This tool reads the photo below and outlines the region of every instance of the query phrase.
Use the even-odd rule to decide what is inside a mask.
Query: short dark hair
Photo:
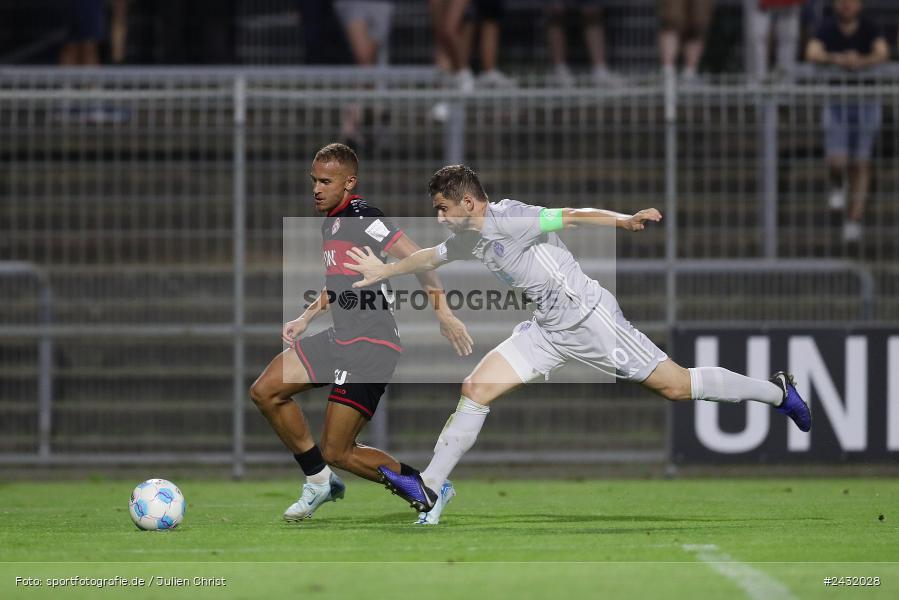
[[[316,154],[313,162],[336,162],[342,165],[350,167],[353,174],[356,174],[358,170],[358,160],[356,154],[353,149],[346,145],[341,143],[331,143],[321,148]]]
[[[475,171],[463,164],[446,166],[440,169],[431,176],[428,185],[429,194],[432,198],[439,193],[449,200],[459,204],[466,193],[471,195],[480,200],[486,201],[487,197]]]

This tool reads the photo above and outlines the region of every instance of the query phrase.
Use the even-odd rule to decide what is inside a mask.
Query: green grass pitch
[[[898,598],[899,590],[899,481],[890,479],[811,479],[604,481],[457,480],[458,494],[438,527],[412,527],[413,511],[375,484],[348,477],[347,499],[324,505],[313,519],[297,524],[283,523],[279,514],[297,495],[299,479],[234,483],[174,478],[189,502],[185,521],[173,532],[139,532],[129,520],[126,503],[136,481],[0,483],[0,598],[366,598],[643,598]],[[51,578],[110,578],[143,579],[144,585],[92,587],[80,583],[51,588]],[[879,586],[824,586],[824,577],[879,577]],[[224,578],[225,585],[204,585],[193,577]]]

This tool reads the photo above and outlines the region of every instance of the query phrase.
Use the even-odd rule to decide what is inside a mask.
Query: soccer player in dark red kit
[[[316,153],[311,172],[315,209],[325,216],[322,224],[323,260],[326,271],[326,285],[319,297],[296,319],[285,324],[281,336],[291,346],[273,359],[250,389],[252,399],[299,464],[307,478],[299,499],[284,512],[284,520],[297,521],[310,517],[321,504],[344,497],[344,484],[328,465],[344,469],[370,481],[378,481],[381,465],[400,472],[410,469],[381,450],[359,444],[356,437],[374,414],[403,350],[389,300],[391,296],[386,283],[355,291],[351,285],[363,276],[344,267],[347,249],[365,246],[401,259],[421,249],[378,210],[356,194],[358,160],[353,150],[344,144],[329,144]],[[461,357],[472,353],[472,341],[465,327],[448,309],[439,279],[428,272],[417,277],[431,299],[442,332]],[[292,400],[295,394],[332,383],[320,445],[315,443],[300,406]],[[327,311],[333,315],[333,327],[316,335],[301,337],[311,321]]]

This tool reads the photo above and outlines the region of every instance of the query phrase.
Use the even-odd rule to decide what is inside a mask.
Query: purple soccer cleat
[[[418,471],[411,475],[404,475],[393,471],[382,465],[378,470],[381,475],[381,483],[394,494],[399,496],[408,502],[413,509],[419,512],[428,512],[433,508],[438,498],[437,494],[426,487]]]
[[[784,398],[782,404],[776,407],[776,410],[790,417],[801,431],[806,432],[810,431],[811,425],[811,416],[809,408],[807,404],[801,397],[795,387],[794,377],[791,374],[781,371],[774,374],[769,380],[783,390]]]

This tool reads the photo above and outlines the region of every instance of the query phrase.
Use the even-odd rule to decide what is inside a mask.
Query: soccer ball
[[[150,479],[138,485],[133,491],[129,504],[129,512],[132,520],[139,529],[146,530],[161,530],[172,529],[178,526],[184,517],[186,504],[183,494],[176,485],[166,479]]]

